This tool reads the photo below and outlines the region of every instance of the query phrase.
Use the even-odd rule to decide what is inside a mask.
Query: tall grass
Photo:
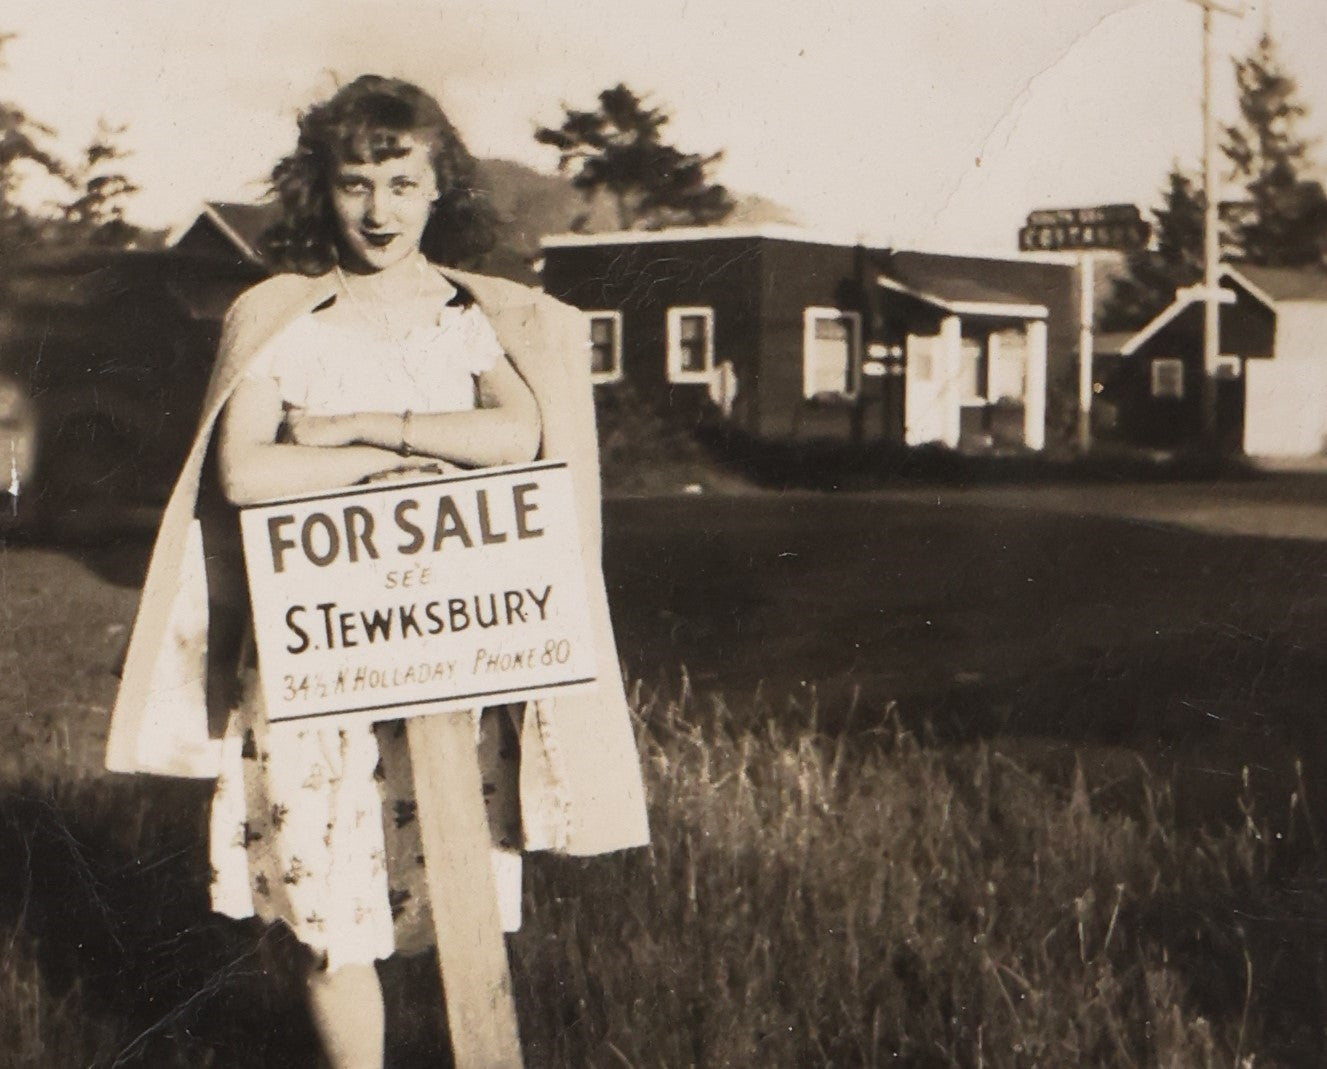
[[[955,749],[924,745],[895,721],[879,731],[829,738],[817,732],[811,716],[794,728],[768,708],[736,713],[719,702],[706,709],[685,693],[679,701],[642,700],[643,742],[652,790],[654,842],[649,852],[613,863],[544,863],[536,869],[531,924],[516,945],[523,1019],[533,1064],[565,1066],[1201,1066],[1278,1065],[1263,1044],[1263,1003],[1255,997],[1254,950],[1231,928],[1238,908],[1271,897],[1269,833],[1246,798],[1243,823],[1221,831],[1180,830],[1166,785],[1140,766],[1131,786],[1113,785],[1107,808],[1078,771],[1066,789],[1029,772],[988,745]]]
[[[531,1067],[1100,1066],[1222,1069],[1318,1064],[1322,1059],[1325,903],[1301,784],[1287,784],[1284,811],[1272,821],[1244,790],[1233,790],[1227,826],[1182,827],[1165,779],[1138,765],[1125,780],[1093,784],[1080,769],[1060,778],[1033,771],[992,745],[942,746],[911,733],[890,715],[831,736],[820,729],[815,707],[777,706],[758,693],[733,704],[693,695],[684,685],[679,695],[635,693],[651,802],[654,844],[647,850],[591,861],[538,856],[530,865],[525,928],[510,943],[522,1031]],[[28,783],[0,806],[0,852],[20,863],[0,916],[0,1052],[5,1065],[312,1065],[298,998],[283,976],[289,948],[202,915],[201,797],[129,782]],[[389,975],[389,1005],[419,1064],[436,1064],[421,1007],[438,997],[419,968]],[[72,897],[64,925],[33,901],[57,892]]]

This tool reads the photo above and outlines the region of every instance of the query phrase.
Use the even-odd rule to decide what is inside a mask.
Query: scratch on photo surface
[[[715,279],[728,269],[736,266],[744,260],[753,260],[758,258],[759,252],[756,246],[752,245],[746,249],[735,254],[729,258],[722,261],[704,273],[701,279],[702,287],[706,287]]]
[[[186,1020],[194,1007],[217,994],[231,979],[244,971],[241,967],[254,958],[256,951],[247,949],[228,964],[217,969],[201,987],[187,998],[142,1031],[124,1046],[111,1065],[111,1069],[132,1064],[143,1050],[148,1040],[154,1035],[162,1032],[177,1021]]]
[[[100,893],[100,882],[84,851],[84,846],[71,829],[59,816],[54,806],[47,802],[43,805],[51,811],[53,828],[68,847],[70,859],[74,864],[75,874],[84,884],[90,900],[96,903],[107,922],[107,930],[117,950],[124,952],[124,946],[114,925],[109,903]]]
[[[1018,125],[1020,114],[1028,102],[1033,86],[1042,78],[1061,64],[1093,34],[1108,22],[1125,14],[1138,5],[1134,3],[1127,4],[1096,19],[1094,23],[1076,35],[1052,61],[1028,77],[1019,91],[982,139],[976,157],[978,165],[989,156],[991,146],[1003,126],[1005,130],[1003,141],[1004,147],[1009,144]],[[943,203],[933,214],[933,220],[937,220],[948,209],[971,174],[971,170],[962,168],[952,183]]]

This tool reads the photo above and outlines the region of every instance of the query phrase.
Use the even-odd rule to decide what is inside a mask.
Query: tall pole
[[[1241,18],[1244,13],[1242,0],[1237,0],[1238,6],[1226,0],[1189,0],[1202,8],[1203,54],[1202,92],[1204,176],[1204,319],[1203,344],[1202,425],[1204,444],[1213,448],[1217,446],[1217,409],[1216,370],[1220,352],[1219,231],[1219,192],[1216,166],[1217,130],[1213,97],[1214,68],[1213,21],[1216,10]]]
[[[1204,123],[1203,149],[1204,157],[1204,305],[1202,414],[1204,443],[1211,448],[1217,445],[1216,369],[1220,351],[1219,256],[1219,197],[1216,168],[1216,124],[1213,100],[1214,54],[1212,27],[1214,15],[1211,5],[1204,3],[1203,8],[1203,77],[1202,100]]]
[[[1093,332],[1095,279],[1093,253],[1084,250],[1079,257],[1080,309],[1079,318],[1078,443],[1080,451],[1084,453],[1090,451],[1092,438],[1091,411],[1093,396],[1093,382],[1094,342]]]

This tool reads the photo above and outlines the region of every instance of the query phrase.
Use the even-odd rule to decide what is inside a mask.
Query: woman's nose
[[[364,222],[371,226],[379,225],[387,220],[387,191],[376,188],[369,192],[365,203]]]

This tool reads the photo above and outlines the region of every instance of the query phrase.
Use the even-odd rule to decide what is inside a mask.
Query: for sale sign
[[[259,505],[242,510],[241,521],[262,687],[272,721],[306,720],[351,713],[379,720],[530,699],[594,685],[597,668],[587,609],[587,590],[569,471],[564,463],[550,462],[344,491]]]

